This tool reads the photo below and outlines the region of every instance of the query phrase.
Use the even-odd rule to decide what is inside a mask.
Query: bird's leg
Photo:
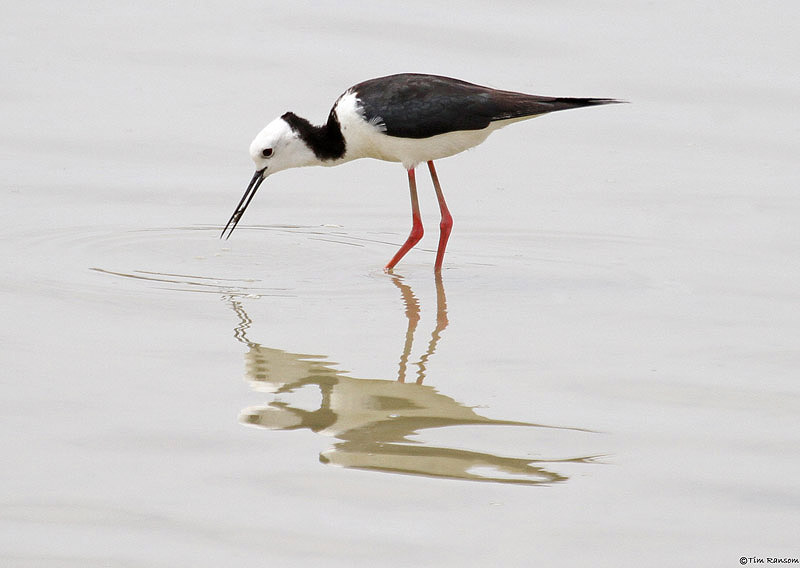
[[[418,200],[415,177],[415,170],[412,168],[408,170],[408,176],[412,207],[412,217],[413,225],[409,236],[403,245],[386,266],[385,270],[391,270],[414,245],[422,238],[424,231],[421,219]]]
[[[440,232],[440,236],[434,270],[440,273],[446,247],[453,225],[453,219],[447,207],[434,165],[433,161],[427,161],[430,173],[434,186],[441,213]]]

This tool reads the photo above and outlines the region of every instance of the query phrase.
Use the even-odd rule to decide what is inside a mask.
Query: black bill
[[[243,196],[222,232],[220,238],[229,238],[247,208],[252,200],[254,195],[265,178],[264,173],[266,168],[255,172]],[[226,231],[229,233],[225,236]]]

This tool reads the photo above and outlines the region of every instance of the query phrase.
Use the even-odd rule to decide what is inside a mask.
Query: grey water
[[[247,563],[332,566],[737,565],[741,558],[798,557],[800,362],[800,214],[797,7],[788,2],[543,4],[466,2],[459,6],[379,3],[150,3],[14,4],[0,17],[3,206],[0,210],[1,375],[0,562],[3,566],[239,566]],[[632,104],[559,113],[503,129],[478,148],[436,164],[455,223],[441,279],[433,274],[439,212],[431,186],[418,176],[426,237],[390,275],[381,269],[403,241],[411,224],[405,173],[395,164],[360,160],[340,167],[286,171],[267,180],[231,240],[217,238],[252,173],[247,146],[264,124],[289,109],[320,123],[342,90],[367,78],[403,71],[439,73],[501,88],[549,95],[623,98]]]

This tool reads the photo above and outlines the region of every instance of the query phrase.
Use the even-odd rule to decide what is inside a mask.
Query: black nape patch
[[[339,121],[332,109],[327,122],[321,126],[312,125],[309,121],[290,112],[285,113],[281,118],[292,128],[320,160],[333,160],[343,157],[346,150],[346,146]]]

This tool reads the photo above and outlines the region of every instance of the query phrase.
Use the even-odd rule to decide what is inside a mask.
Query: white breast
[[[381,124],[366,121],[354,93],[348,91],[337,102],[335,108],[346,143],[346,155],[338,163],[365,157],[400,163],[408,170],[420,163],[452,156],[480,144],[494,131],[508,124],[533,117],[528,117],[494,122],[484,129],[452,132],[419,139],[397,137],[386,135]]]

